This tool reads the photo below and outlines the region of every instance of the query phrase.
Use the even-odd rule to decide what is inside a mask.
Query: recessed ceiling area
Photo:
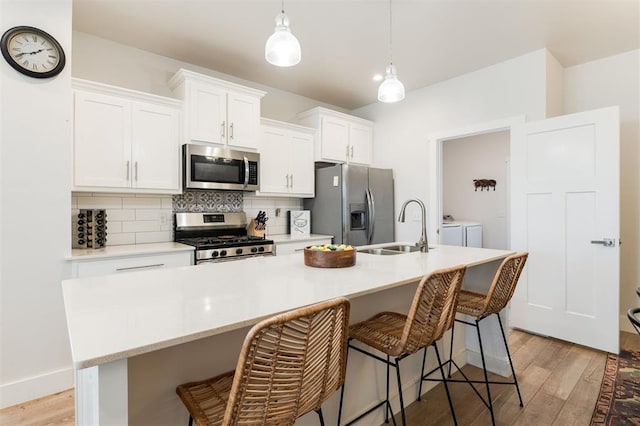
[[[389,2],[384,0],[287,0],[284,5],[291,22],[291,29],[302,45],[302,61],[293,68],[277,68],[264,60],[264,44],[274,29],[276,15],[281,11],[281,1],[264,0],[73,0],[73,29],[144,50],[298,94],[347,109],[353,109],[376,102],[378,82],[372,80],[375,74],[383,74],[390,60],[389,43]],[[408,92],[546,47],[565,67],[640,48],[640,2],[636,0],[513,0],[494,1],[479,0],[393,0],[393,62]]]

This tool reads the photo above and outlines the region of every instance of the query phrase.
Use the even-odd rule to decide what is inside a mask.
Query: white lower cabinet
[[[313,150],[313,129],[271,120],[263,119],[261,130],[262,137],[260,157],[260,191],[256,191],[256,195],[299,197],[313,197],[315,190],[315,180]]]
[[[304,239],[300,239],[284,241],[279,241],[275,238],[275,254],[278,255],[292,254],[297,252],[301,252],[306,247],[311,245],[315,245],[332,244],[332,237],[328,237],[325,239],[316,239],[310,240]]]
[[[188,266],[193,264],[193,251],[178,251],[180,252],[113,257],[102,259],[72,261],[72,276],[75,278],[80,278],[129,272],[170,267]]]
[[[81,80],[74,80],[74,163],[73,189],[77,191],[102,191],[166,193],[180,193],[180,153],[179,148],[181,109],[181,102],[175,100]]]

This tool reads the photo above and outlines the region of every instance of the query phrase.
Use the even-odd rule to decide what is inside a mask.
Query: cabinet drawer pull
[[[115,272],[120,272],[133,270],[137,270],[155,268],[162,267],[166,264],[162,263],[161,263],[159,264],[146,265],[130,267],[117,268]]]

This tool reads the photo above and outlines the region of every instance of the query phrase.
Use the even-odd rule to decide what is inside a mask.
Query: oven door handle
[[[244,177],[244,185],[245,189],[248,185],[249,181],[249,161],[247,157],[245,156],[244,155],[243,160],[245,168]]]

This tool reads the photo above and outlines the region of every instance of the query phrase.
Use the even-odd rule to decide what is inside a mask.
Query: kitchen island
[[[438,269],[463,264],[469,267],[464,286],[475,290],[486,288],[499,262],[512,252],[499,250],[439,246],[427,253],[413,253],[385,256],[358,253],[356,265],[350,268],[322,269],[304,266],[302,253],[273,257],[256,257],[239,261],[127,273],[63,281],[62,286],[76,380],[76,424],[186,424],[188,415],[174,391],[176,384],[203,378],[234,368],[243,339],[249,327],[262,319],[284,311],[340,296],[347,296],[352,302],[351,322],[361,320],[381,310],[407,310],[417,283],[422,276]],[[375,400],[382,373],[372,364],[352,356],[348,367],[345,418],[352,418]],[[454,357],[464,364],[466,357],[463,333],[457,333]],[[420,369],[407,362],[403,373],[413,378],[402,382],[414,386]],[[331,424],[337,412],[337,395],[327,402],[326,418]],[[315,424],[316,418],[303,419],[299,424]]]

